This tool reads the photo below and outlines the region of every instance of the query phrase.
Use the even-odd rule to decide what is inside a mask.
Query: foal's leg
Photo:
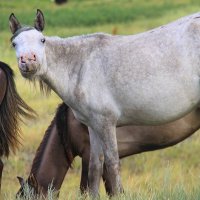
[[[87,152],[84,152],[82,156],[82,170],[81,177],[80,188],[81,194],[87,193],[86,192],[88,188],[88,177],[89,165],[90,153],[88,148]]]
[[[1,185],[2,177],[3,169],[4,165],[1,159],[0,160],[0,192],[1,190]]]
[[[101,132],[99,131],[93,131],[93,129],[89,128],[90,140],[91,151],[89,169],[89,189],[91,194],[92,194],[95,198],[98,193],[99,184],[101,175],[102,175],[103,165],[104,159],[105,161],[105,166],[107,171],[109,175],[108,180],[111,183],[110,188],[110,194],[113,195],[118,194],[116,193],[122,192],[122,188],[121,183],[119,172],[119,161],[116,136],[115,130],[116,132],[116,127],[114,126],[109,125],[107,121],[105,122],[107,123],[103,124],[102,128],[97,130],[101,130]]]

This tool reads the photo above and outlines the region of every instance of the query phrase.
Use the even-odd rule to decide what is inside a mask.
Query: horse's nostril
[[[36,55],[34,53],[33,57],[34,59],[32,60],[36,61]]]
[[[25,56],[27,55],[24,56],[20,56],[20,62],[23,63],[27,63],[36,61],[36,55],[34,54],[32,54],[30,55]]]
[[[21,56],[20,59],[21,63],[26,63],[26,62],[23,58],[23,56]]]
[[[32,51],[31,55],[31,59],[32,61],[36,61],[36,56]]]

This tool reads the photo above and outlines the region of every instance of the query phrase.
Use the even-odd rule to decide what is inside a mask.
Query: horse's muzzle
[[[36,63],[32,62],[28,63],[27,62],[25,63],[21,63],[20,61],[19,66],[19,68],[22,75],[23,76],[26,78],[29,78],[35,74],[37,70],[36,69]]]

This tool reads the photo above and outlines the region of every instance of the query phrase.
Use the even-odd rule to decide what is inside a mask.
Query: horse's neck
[[[73,73],[71,73],[72,69],[77,71],[79,66],[77,60],[81,55],[80,50],[78,50],[78,47],[75,51],[75,47],[65,39],[63,39],[55,37],[48,37],[46,41],[46,54],[47,72],[46,74],[42,76],[42,78],[59,96],[67,102],[68,102],[68,98],[70,94],[70,86],[73,84],[68,80],[73,77],[71,77]],[[74,76],[73,81],[76,81],[76,78]],[[74,63],[77,62],[77,64]]]
[[[103,34],[93,34],[95,35],[82,36],[78,36],[70,38],[64,39],[56,37],[47,37],[46,42],[46,51],[47,73],[43,78],[46,83],[65,101],[65,103],[73,107],[71,104],[74,102],[73,96],[74,97],[73,93],[80,81],[83,75],[82,71],[85,70],[85,63],[89,60],[88,58],[95,49],[100,45],[102,41],[101,41],[104,36]]]
[[[71,163],[68,163],[64,149],[64,147],[61,143],[61,141],[57,131],[56,126],[54,123],[53,126],[50,131],[50,135],[46,140],[48,141],[44,142],[45,138],[45,136],[40,146],[38,151],[37,154],[39,153],[40,158],[35,159],[30,174],[34,175],[38,183],[38,186],[41,187],[44,193],[47,192],[49,184],[53,181],[53,185],[57,190],[60,189],[62,183],[66,173],[69,168]],[[46,145],[42,148],[41,149],[41,145]]]

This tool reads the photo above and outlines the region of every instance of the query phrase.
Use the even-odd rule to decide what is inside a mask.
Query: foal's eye
[[[12,46],[15,47],[16,45],[16,43],[14,42],[12,42]]]
[[[45,43],[45,38],[41,39],[41,42],[44,43]]]

